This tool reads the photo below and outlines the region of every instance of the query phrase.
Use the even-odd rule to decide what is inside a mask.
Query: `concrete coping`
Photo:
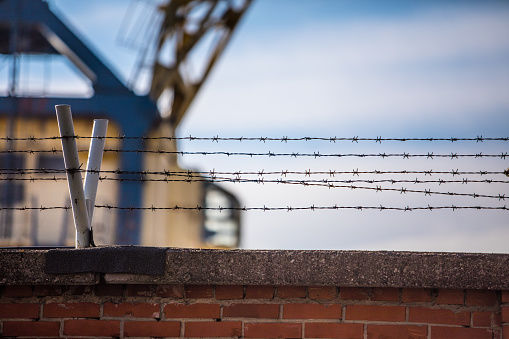
[[[45,285],[82,285],[97,284],[101,281],[112,284],[197,284],[220,285],[280,285],[313,286],[439,288],[509,290],[509,254],[457,253],[398,252],[388,251],[344,251],[224,250],[163,248],[128,246],[108,246],[82,249],[0,249],[0,283],[10,285]],[[137,271],[140,266],[158,266],[154,269]],[[106,266],[105,261],[118,264]],[[161,269],[161,254],[164,263]],[[58,270],[59,262],[62,268]],[[74,267],[70,273],[69,267]]]

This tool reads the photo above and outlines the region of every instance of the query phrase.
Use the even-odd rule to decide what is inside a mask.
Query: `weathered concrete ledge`
[[[320,251],[210,250],[136,247],[132,246],[110,246],[88,249],[58,249],[52,250],[0,249],[0,283],[9,285],[18,284],[57,284],[80,285],[97,284],[101,281],[108,283],[135,284],[206,284],[229,285],[282,285],[380,287],[407,287],[509,290],[509,254],[445,253],[370,251]],[[150,260],[152,253],[156,256],[163,252],[164,269],[146,270],[137,271],[140,266],[161,265]],[[62,269],[57,268],[60,259]],[[72,273],[68,268],[73,267]]]

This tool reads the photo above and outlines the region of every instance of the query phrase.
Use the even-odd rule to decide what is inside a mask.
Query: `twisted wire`
[[[431,152],[424,154],[396,153],[373,153],[369,154],[361,153],[322,153],[318,152],[308,153],[303,153],[295,152],[289,153],[261,152],[238,152],[216,151],[212,152],[206,151],[167,151],[159,149],[157,150],[143,150],[137,149],[133,150],[115,149],[105,149],[104,152],[121,153],[143,153],[156,154],[191,155],[200,155],[204,156],[211,155],[242,156],[256,157],[260,156],[277,157],[309,157],[313,158],[332,157],[340,158],[345,157],[369,158],[373,157],[384,158],[392,158],[396,157],[405,159],[414,158],[424,158],[428,159],[439,158],[449,158],[453,159],[466,158],[497,158],[506,159],[508,152],[501,152],[501,154],[485,154],[481,153],[471,154],[460,154],[452,152],[451,154],[435,154]],[[27,154],[44,153],[51,153],[55,154],[63,152],[54,148],[50,150],[0,150],[0,154],[27,153]],[[82,149],[77,152],[88,152],[88,149]]]
[[[266,183],[275,183],[290,184],[294,183],[301,184],[305,186],[312,185],[314,183],[326,184],[324,186],[329,187],[327,184],[343,183],[347,184],[358,183],[376,184],[379,183],[389,183],[393,184],[400,183],[425,184],[432,183],[438,184],[457,183],[465,184],[472,183],[485,183],[489,184],[494,183],[509,184],[508,180],[490,180],[492,179],[479,180],[464,178],[460,180],[418,180],[420,179],[410,180],[389,179],[373,180],[366,179],[342,180],[316,179],[295,180],[271,179],[247,179],[241,178],[215,177],[193,177],[176,179],[162,178],[157,179],[153,178],[120,178],[103,176],[105,177],[99,177],[99,181],[124,181],[147,182],[215,182],[250,183],[250,182],[263,184]],[[0,177],[0,181],[28,181],[32,182],[39,181],[56,181],[67,180],[67,177],[54,177]],[[330,188],[335,188],[331,186]]]
[[[288,206],[284,207],[268,207],[264,205],[263,207],[224,207],[220,206],[216,207],[194,206],[182,206],[176,205],[172,207],[157,207],[153,206],[147,207],[136,207],[132,206],[124,207],[109,205],[95,205],[95,208],[100,208],[122,210],[128,210],[132,211],[137,210],[156,211],[160,210],[171,211],[176,211],[180,210],[185,211],[200,211],[207,210],[220,212],[225,211],[285,211],[289,212],[293,211],[306,210],[314,211],[321,210],[343,210],[347,209],[356,210],[378,210],[382,211],[387,210],[403,211],[426,210],[488,210],[501,210],[505,211],[509,210],[506,206],[457,206],[453,205],[449,206],[429,206],[405,207],[371,206],[340,206],[336,205],[330,206],[317,206],[313,205],[309,206],[297,207]],[[33,207],[23,206],[21,207],[0,207],[0,211],[5,210],[13,210],[24,211],[37,210],[41,211],[50,210],[69,210],[72,208],[68,206]]]
[[[132,171],[118,169],[114,170],[92,170],[89,172],[101,174],[135,175],[152,175],[175,176],[210,175],[210,176],[221,175],[231,175],[235,176],[242,175],[255,175],[259,176],[270,175],[278,175],[282,176],[293,175],[303,175],[307,176],[318,175],[327,175],[334,178],[337,175],[350,174],[359,176],[359,174],[375,174],[379,175],[386,174],[422,174],[431,176],[434,174],[446,174],[454,176],[459,175],[505,175],[507,171],[459,171],[458,169],[449,171],[419,170],[407,170],[391,171],[377,170],[363,171],[358,169],[354,169],[350,171],[343,171],[330,169],[326,171],[315,171],[311,170],[297,171],[282,170],[274,171],[265,171],[264,169],[257,171],[218,171],[214,170],[206,171],[197,171],[183,170],[172,171],[168,170],[156,171]],[[7,174],[23,175],[30,174],[64,174],[68,171],[64,169],[42,168],[30,168],[26,169],[20,168],[11,168],[9,169],[0,169],[0,175]],[[71,171],[85,173],[87,170],[80,168]]]
[[[352,137],[290,137],[286,136],[280,137],[221,137],[217,136],[207,137],[187,136],[183,137],[167,136],[150,137],[146,136],[125,136],[125,135],[101,137],[83,136],[76,135],[63,137],[58,136],[44,137],[38,137],[32,136],[19,138],[5,137],[0,137],[0,140],[7,141],[27,141],[34,142],[46,140],[59,140],[63,138],[88,139],[97,138],[102,139],[125,140],[153,140],[186,141],[210,141],[214,142],[225,141],[257,141],[261,142],[274,141],[284,142],[295,141],[327,141],[331,142],[344,141],[356,142],[363,141],[373,141],[381,143],[383,141],[397,141],[401,142],[414,141],[426,141],[430,142],[437,141],[447,141],[451,142],[468,141],[482,142],[487,141],[509,141],[509,137],[484,137],[480,136],[472,137],[463,137],[457,138],[453,137],[447,138],[436,138],[432,137],[424,138],[382,138],[380,135],[374,138],[370,137],[365,138],[356,136]]]
[[[433,191],[430,189],[419,190],[404,188],[399,189],[393,188],[384,188],[380,186],[372,187],[351,185],[355,182],[373,183],[388,182],[394,184],[398,182],[403,182],[422,183],[418,179],[411,181],[400,181],[392,180],[378,181],[370,180],[366,181],[357,180],[359,181],[349,180],[345,181],[324,179],[320,180],[287,180],[283,179],[269,180],[263,178],[255,179],[230,178],[216,177],[212,178],[194,177],[190,177],[179,179],[170,179],[166,178],[160,179],[136,178],[114,178],[100,177],[99,181],[108,180],[114,181],[159,182],[189,182],[219,182],[242,183],[254,183],[261,184],[270,183],[294,185],[307,186],[313,187],[342,188],[366,190],[370,190],[378,192],[390,191],[402,194],[411,193],[420,193],[426,196],[436,195],[461,196],[477,198],[489,198],[501,200],[505,200],[505,194],[491,195],[486,194],[447,192]],[[66,178],[43,178],[39,179],[33,178],[4,178],[0,179],[10,181],[14,180],[29,181],[43,180],[50,181],[66,180]],[[444,180],[433,181],[440,184],[447,183]],[[468,185],[469,179],[463,179],[461,182]],[[350,183],[350,185],[341,185],[337,183]],[[481,182],[491,183],[491,180]]]

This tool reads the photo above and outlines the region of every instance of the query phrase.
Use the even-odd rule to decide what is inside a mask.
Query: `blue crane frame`
[[[94,94],[89,98],[43,97],[29,97],[9,96],[0,98],[0,114],[13,117],[26,116],[55,119],[55,104],[71,104],[74,117],[84,118],[106,118],[115,122],[123,135],[138,137],[146,135],[150,128],[160,122],[160,116],[156,104],[147,96],[138,96],[125,86],[101,60],[53,12],[49,8],[47,3],[40,0],[0,0],[0,23],[8,23],[11,36],[9,47],[12,53],[18,53],[14,37],[18,27],[34,27],[43,36],[58,53],[66,55],[91,80]],[[115,244],[139,245],[141,230],[141,210],[118,209],[115,240]],[[118,207],[141,206],[143,194],[143,181],[120,181]],[[143,170],[143,154],[135,152],[119,152],[120,168],[126,171],[138,172]],[[122,139],[121,150],[144,149],[143,139]]]

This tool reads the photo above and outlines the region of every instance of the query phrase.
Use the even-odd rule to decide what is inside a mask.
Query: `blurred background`
[[[160,182],[144,188],[144,200],[133,201],[141,206],[172,206],[176,204],[263,207],[350,206],[411,208],[433,206],[504,207],[507,202],[498,196],[509,195],[504,169],[509,168],[509,159],[474,155],[502,155],[508,151],[508,141],[481,141],[475,138],[507,138],[509,130],[509,2],[505,1],[331,1],[263,0],[227,2],[240,14],[223,53],[219,56],[187,110],[179,116],[171,107],[178,95],[154,87],[157,56],[171,66],[179,56],[163,59],[168,47],[159,41],[161,27],[165,27],[164,1],[136,0],[85,1],[48,0],[49,9],[79,37],[129,90],[140,97],[150,94],[159,111],[150,115],[150,135],[178,137],[177,143],[143,145],[147,149],[170,149],[188,153],[219,152],[294,154],[399,154],[394,157],[332,157],[221,155],[184,154],[162,163],[158,158],[145,159],[144,170],[174,168],[209,173],[224,172],[253,182],[216,182],[213,187],[188,189],[182,182],[159,197]],[[331,249],[496,252],[508,253],[509,224],[507,210],[477,209],[455,210],[363,210],[249,210],[227,216],[228,211],[189,215],[179,219],[169,212],[141,211],[139,235],[119,241],[119,225],[126,225],[127,216],[104,214],[102,243],[137,243],[150,245],[268,249]],[[6,51],[0,65],[0,102],[12,97],[93,98],[99,92],[93,81],[66,58],[45,59],[40,55],[19,54],[17,59]],[[189,80],[199,80],[205,70],[199,61],[209,55],[216,42],[211,34],[190,55],[179,69]],[[369,189],[275,183],[269,180],[291,179],[281,171],[300,172],[290,177],[295,180],[386,180],[390,182],[366,182],[357,184]],[[37,229],[27,228],[24,238],[39,239],[39,244],[55,244],[56,238],[72,243],[72,225],[62,239],[63,226],[46,228],[40,219]],[[381,138],[452,138],[472,138],[466,141],[389,141]],[[102,200],[115,205],[119,199],[115,181],[106,189],[101,181],[99,191],[114,192]],[[277,138],[279,140],[184,140],[188,137]],[[72,224],[72,216],[60,211],[45,223]],[[405,157],[400,154],[431,155],[473,155],[467,157]],[[354,174],[365,171],[416,171],[420,173]],[[14,94],[11,80],[14,59],[19,70]],[[195,231],[181,235],[174,233],[188,224],[198,225]],[[285,139],[317,136],[328,140],[285,141]],[[123,161],[112,157],[105,167],[114,170]],[[62,181],[61,193],[53,204],[63,205],[66,187]],[[126,134],[120,122],[110,135]],[[372,138],[368,140],[329,140],[335,138]],[[91,124],[84,124],[83,134],[89,134]],[[195,18],[207,11],[196,7]],[[16,206],[26,206],[27,195]],[[161,79],[168,79],[172,74],[162,72]],[[426,194],[430,191],[460,195]],[[37,135],[38,122],[30,134]],[[474,193],[490,197],[463,196]],[[180,243],[173,242],[180,237],[188,239]],[[10,128],[7,117],[2,128]],[[454,176],[453,171],[471,173]],[[58,131],[50,126],[44,133]],[[41,197],[34,205],[44,205]],[[488,179],[499,182],[474,182]],[[183,196],[197,195],[188,201]],[[350,173],[331,175],[333,171]],[[24,225],[31,224],[25,215]],[[190,237],[201,239],[190,243]],[[116,224],[116,230],[107,227]]]

